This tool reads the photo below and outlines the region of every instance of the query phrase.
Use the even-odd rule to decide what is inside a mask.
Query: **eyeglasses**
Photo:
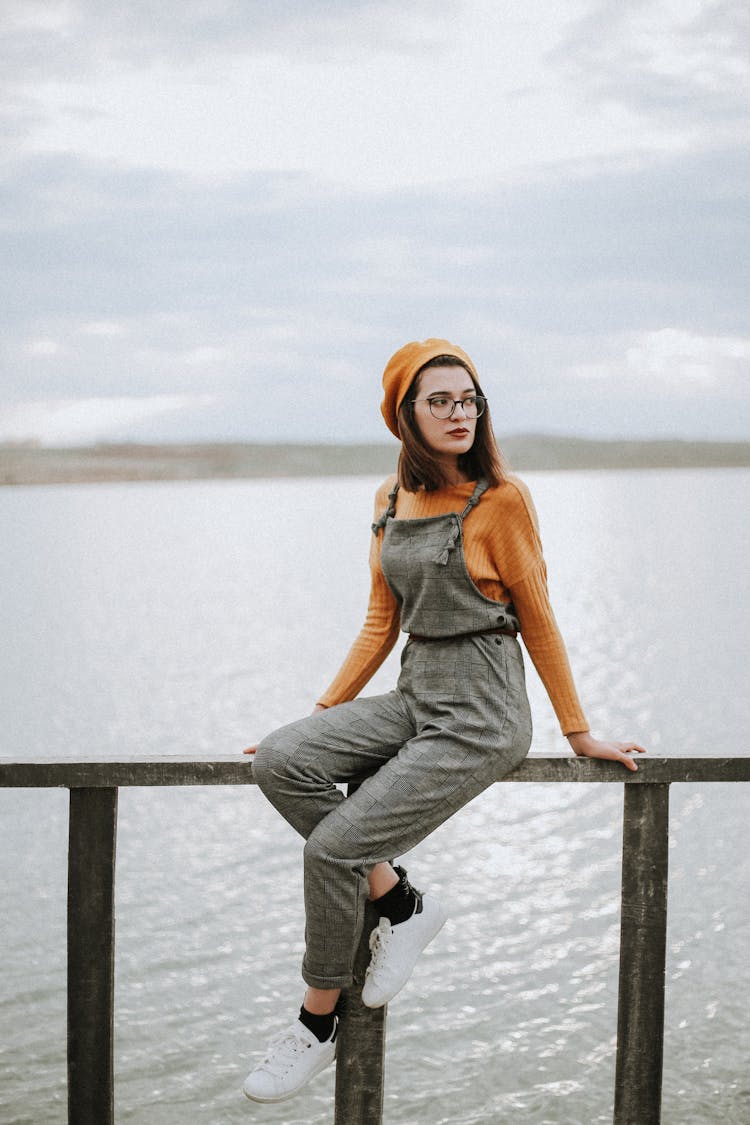
[[[410,400],[412,403],[427,402],[431,413],[436,419],[446,420],[452,417],[457,406],[461,406],[465,417],[469,419],[477,419],[483,414],[488,400],[483,395],[470,395],[458,400],[454,400],[446,396],[439,395],[421,399]]]

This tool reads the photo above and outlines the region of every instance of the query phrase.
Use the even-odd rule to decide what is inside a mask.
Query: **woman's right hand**
[[[246,748],[241,752],[245,755],[254,755],[257,750],[257,745],[253,745]],[[313,713],[325,710],[325,706],[320,704],[316,704],[313,709]]]

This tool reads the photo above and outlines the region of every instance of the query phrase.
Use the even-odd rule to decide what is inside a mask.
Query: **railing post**
[[[366,900],[363,929],[354,960],[353,985],[343,993],[343,1013],[340,1021],[336,1068],[334,1125],[381,1125],[383,1105],[386,1009],[369,1009],[362,1004],[361,994],[366,970],[370,960],[369,937],[379,920],[379,915],[369,900]],[[352,795],[360,785],[352,781],[347,788],[347,795]]]
[[[113,1080],[114,933],[114,878],[118,789],[109,788],[70,788],[68,877],[68,1125],[112,1125],[114,1118]]]
[[[661,1096],[663,1053],[668,864],[669,784],[625,783],[624,802],[620,949],[614,1125],[659,1125],[661,1117]]]
[[[336,1070],[334,1125],[382,1125],[386,1008],[370,1009],[362,1005],[361,994],[365,972],[370,958],[369,935],[378,922],[378,914],[368,901],[366,907],[365,922],[354,965],[354,982],[344,995],[344,1010],[340,1023]]]

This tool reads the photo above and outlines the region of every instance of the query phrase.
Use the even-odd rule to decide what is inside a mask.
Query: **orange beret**
[[[383,375],[384,398],[380,408],[389,429],[398,437],[398,411],[411,384],[418,371],[430,360],[443,355],[454,356],[466,365],[478,385],[479,381],[473,364],[468,355],[459,347],[444,339],[431,338],[421,342],[417,341],[406,344],[395,353],[387,363]]]

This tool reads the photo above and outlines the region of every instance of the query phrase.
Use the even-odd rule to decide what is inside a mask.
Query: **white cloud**
[[[47,445],[74,445],[105,440],[116,440],[124,432],[129,432],[133,427],[156,416],[206,405],[213,402],[212,396],[157,395],[143,398],[129,397],[58,399],[17,403],[0,409],[0,440],[11,441],[35,440]]]
[[[225,362],[228,357],[228,353],[225,349],[207,345],[200,345],[184,354],[183,361],[187,366],[194,367],[201,367],[214,366]]]
[[[596,99],[604,97],[630,106],[652,121],[660,117],[675,125],[679,120],[695,141],[698,137],[707,145],[716,141],[716,130],[719,124],[726,135],[747,136],[747,96],[750,91],[750,56],[747,49],[750,32],[750,10],[746,4],[735,0],[638,0],[626,4],[615,0],[598,0],[580,20],[573,23],[559,50],[555,52],[554,60]]]
[[[232,358],[228,348],[213,345],[199,344],[188,348],[177,346],[172,342],[162,346],[139,347],[133,353],[133,362],[145,372],[151,370],[179,372],[184,369],[220,368],[227,365]]]
[[[67,0],[6,0],[5,10],[6,26],[6,33],[41,32],[56,33],[68,29],[77,16],[77,6]]]
[[[667,328],[647,333],[626,351],[624,368],[637,379],[648,381],[654,379],[668,385],[701,391],[750,374],[750,338],[721,336],[702,336],[683,330]]]
[[[96,337],[109,338],[120,337],[126,333],[127,329],[123,323],[114,321],[93,321],[82,325],[78,331],[83,335]]]
[[[43,358],[57,355],[61,351],[61,346],[57,341],[50,339],[34,340],[26,345],[25,350],[27,354],[33,357],[39,357]]]
[[[603,343],[609,355],[600,361],[594,360],[571,367],[571,373],[585,379],[623,381],[628,386],[640,385],[643,390],[653,388],[660,392],[666,389],[675,389],[684,394],[735,385],[738,380],[750,378],[750,337],[736,336],[702,335],[682,329],[668,327],[627,337],[618,336]]]

